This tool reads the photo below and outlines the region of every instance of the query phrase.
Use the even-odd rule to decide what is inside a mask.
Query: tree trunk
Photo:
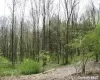
[[[96,62],[100,61],[99,60],[98,54],[97,52],[95,56],[96,58]]]

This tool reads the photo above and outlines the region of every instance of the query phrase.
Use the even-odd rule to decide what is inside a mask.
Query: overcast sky
[[[8,1],[13,1],[11,0],[0,0],[0,16],[5,16],[3,15],[7,16],[10,15],[10,11],[8,7],[9,6]],[[86,7],[89,3],[88,4],[89,0],[81,0],[80,2],[79,9],[80,7],[79,12],[81,15],[85,10]],[[98,5],[100,2],[100,0],[94,0],[94,1],[96,5],[97,8],[98,6]],[[57,2],[59,0],[54,0]]]

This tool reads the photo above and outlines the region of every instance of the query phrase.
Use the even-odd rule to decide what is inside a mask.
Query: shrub
[[[1,56],[0,57],[0,76],[8,76],[12,75],[13,71],[12,66],[10,62],[10,61],[5,58]]]
[[[4,69],[2,68],[0,71],[0,78],[2,75],[2,77],[6,76],[10,76],[17,75],[15,76],[19,75],[19,71],[18,73],[17,69],[8,68]]]
[[[0,70],[3,68],[10,68],[11,66],[10,62],[8,62],[10,61],[5,58],[0,56]]]
[[[9,63],[9,61],[3,57],[0,56],[0,63]]]
[[[38,73],[41,71],[41,67],[40,64],[30,59],[26,59],[20,64],[18,69],[20,70],[21,74],[27,74],[25,75],[29,74],[33,74]]]
[[[43,55],[43,66],[47,65],[47,56],[45,55]]]

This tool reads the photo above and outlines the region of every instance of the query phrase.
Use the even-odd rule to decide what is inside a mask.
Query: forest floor
[[[46,71],[43,73],[36,74],[30,75],[17,76],[5,77],[1,77],[0,80],[75,80],[75,79],[67,79],[72,76],[71,75],[76,73],[76,69],[81,71],[80,68],[76,68],[74,68],[78,66],[79,67],[79,65],[67,65],[65,66],[61,66],[63,67],[56,68]],[[88,71],[91,70],[100,70],[100,62],[97,63],[91,62],[90,61],[86,68]],[[76,80],[79,80],[77,78]],[[99,77],[99,74],[98,75]]]

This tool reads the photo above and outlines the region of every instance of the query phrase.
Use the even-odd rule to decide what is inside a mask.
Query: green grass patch
[[[18,69],[14,69],[11,63],[8,59],[5,58],[0,56],[0,76],[7,76],[18,75],[19,74],[17,70]]]
[[[22,75],[23,74],[27,75],[30,74],[35,74],[41,72],[41,65],[37,62],[34,61],[30,59],[25,59],[18,67],[18,69]]]

